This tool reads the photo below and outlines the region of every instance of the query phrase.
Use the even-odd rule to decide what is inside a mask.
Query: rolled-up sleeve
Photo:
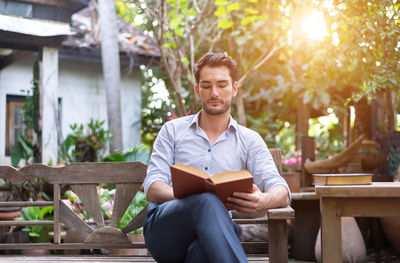
[[[173,165],[174,139],[174,133],[173,126],[166,123],[161,129],[155,141],[149,164],[148,163],[147,173],[146,177],[144,181],[144,190],[147,198],[147,193],[151,185],[156,181],[161,181],[171,185],[170,166]]]
[[[265,143],[259,134],[255,133],[254,132],[253,136],[249,136],[250,140],[248,149],[247,168],[252,175],[253,175],[255,184],[257,185],[262,192],[266,192],[273,187],[277,185],[282,185],[286,187],[288,191],[289,195],[289,199],[291,200],[291,195],[290,190],[285,179],[280,176],[273,159]]]

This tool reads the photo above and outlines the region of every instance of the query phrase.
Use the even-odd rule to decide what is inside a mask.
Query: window
[[[32,15],[33,5],[28,3],[18,2],[12,1],[0,0],[0,13],[11,15],[20,16],[28,18],[32,18]]]
[[[25,100],[25,96],[13,96],[7,95],[6,116],[6,155],[10,157],[12,147],[16,141],[18,141],[20,134],[25,134],[27,137],[28,133],[23,122],[23,115],[22,108],[24,104]]]

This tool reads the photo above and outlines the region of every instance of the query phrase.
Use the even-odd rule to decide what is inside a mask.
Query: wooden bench
[[[30,179],[41,178],[53,185],[54,194],[53,201],[39,201],[31,202],[19,201],[0,202],[0,207],[54,206],[54,220],[50,221],[0,221],[0,226],[15,226],[52,225],[54,230],[54,238],[52,243],[0,243],[0,250],[22,249],[21,250],[38,248],[56,250],[81,249],[146,248],[145,243],[131,242],[126,234],[143,226],[146,209],[142,210],[126,227],[121,230],[116,227],[144,180],[146,173],[147,166],[139,162],[113,162],[111,163],[75,163],[62,167],[51,167],[41,164],[35,164],[24,167],[18,170],[10,166],[0,166],[0,177],[9,181],[14,184],[20,184]],[[287,224],[286,220],[294,217],[294,210],[288,207],[277,209],[269,209],[265,217],[258,219],[239,219],[238,223],[268,223],[269,231],[269,252],[270,262],[287,262],[288,258],[287,241]],[[61,198],[60,185],[68,184],[74,192],[78,195],[82,202],[97,224],[98,228],[93,229],[67,206]],[[105,226],[96,187],[100,183],[116,183],[116,190],[112,218],[110,226]],[[60,235],[61,227],[65,227],[76,234],[67,242],[62,243]],[[253,247],[260,244],[248,244]]]

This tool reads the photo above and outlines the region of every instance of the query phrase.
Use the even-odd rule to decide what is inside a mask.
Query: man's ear
[[[199,87],[197,83],[196,83],[194,87],[195,91],[196,94],[198,98],[200,98],[199,91]]]
[[[233,82],[233,96],[234,98],[237,94],[239,86],[238,87],[238,82]]]

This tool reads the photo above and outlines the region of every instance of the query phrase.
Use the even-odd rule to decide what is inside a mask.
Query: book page
[[[211,177],[205,172],[197,168],[182,164],[183,163],[178,163],[172,166],[175,168],[184,171],[191,174],[196,175],[203,178],[208,179]]]
[[[251,174],[246,170],[241,170],[239,171],[230,171],[217,173],[212,176],[211,179],[215,184],[232,181],[249,178],[252,178]]]

